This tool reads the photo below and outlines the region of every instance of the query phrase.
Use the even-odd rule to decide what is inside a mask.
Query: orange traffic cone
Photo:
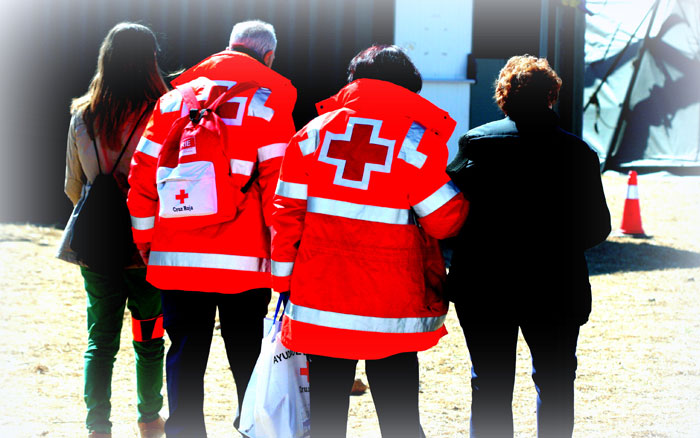
[[[624,207],[622,223],[620,229],[621,233],[629,235],[646,236],[642,226],[640,207],[637,183],[637,171],[630,171],[629,174],[627,195]]]

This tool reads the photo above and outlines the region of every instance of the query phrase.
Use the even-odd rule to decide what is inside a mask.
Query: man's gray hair
[[[234,46],[241,45],[257,53],[262,58],[269,51],[275,51],[277,43],[274,27],[270,24],[259,20],[250,20],[235,24],[232,30],[229,42],[229,49],[233,49]]]

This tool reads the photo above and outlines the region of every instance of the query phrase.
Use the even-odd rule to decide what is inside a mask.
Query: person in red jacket
[[[248,21],[234,25],[228,49],[207,58],[178,77],[172,85],[191,87],[202,108],[206,108],[233,85],[254,81],[260,84],[227,100],[216,111],[225,124],[225,157],[230,160],[230,177],[246,189],[234,220],[196,228],[178,227],[160,216],[157,175],[172,169],[158,168],[158,159],[172,124],[190,110],[178,88],[160,98],[133,158],[129,181],[131,187],[128,198],[135,242],[148,264],[147,281],[162,289],[164,325],[172,344],[167,354],[166,371],[170,415],[165,427],[168,437],[206,436],[203,412],[203,384],[217,307],[228,358],[236,383],[239,407],[260,350],[264,318],[270,298],[270,231],[273,196],[283,155],[289,140],[295,130],[291,115],[296,99],[296,91],[289,80],[271,70],[276,46],[274,27],[259,21]],[[186,193],[181,200],[186,205]]]
[[[282,341],[288,349],[309,354],[311,432],[314,437],[345,437],[350,391],[353,384],[357,360],[364,359],[383,436],[421,436],[418,407],[418,352],[434,346],[445,333],[444,321],[448,307],[441,293],[446,271],[436,240],[456,235],[467,214],[468,204],[445,172],[448,155],[447,142],[456,125],[449,115],[418,95],[423,80],[407,55],[397,46],[375,45],[361,52],[350,62],[348,84],[336,95],[316,105],[320,114],[293,137],[286,151],[274,200],[272,255],[273,289],[290,295],[283,322]]]

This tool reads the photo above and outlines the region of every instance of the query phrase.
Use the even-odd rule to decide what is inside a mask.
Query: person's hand
[[[148,264],[150,253],[150,245],[149,243],[146,243],[142,244],[138,244],[137,247],[139,253],[145,265],[148,266]]]
[[[150,253],[150,250],[139,250],[139,253],[145,265],[148,266],[148,262]]]

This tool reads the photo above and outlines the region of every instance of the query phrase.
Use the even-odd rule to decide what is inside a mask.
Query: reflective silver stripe
[[[307,139],[303,140],[304,141],[299,142],[299,146],[302,153],[302,155],[306,156],[312,154],[317,148],[320,142],[319,137],[319,131],[315,129],[309,129],[307,132]]]
[[[273,276],[279,277],[283,277],[290,276],[292,273],[294,265],[294,262],[279,262],[272,260],[271,263],[271,271]]]
[[[391,224],[397,224],[404,225],[409,224],[409,210],[358,204],[348,202],[316,197],[308,197],[307,211],[317,213],[354,219]]]
[[[255,117],[262,118],[269,122],[274,114],[274,109],[265,106],[265,105],[271,93],[271,90],[264,88],[259,88],[255,93],[250,103],[248,111],[248,115]]]
[[[161,114],[164,114],[180,110],[180,107],[182,103],[182,96],[180,92],[176,90],[173,90],[168,93],[164,95],[160,98],[160,106],[159,106]]]
[[[227,118],[221,117],[221,119],[226,125],[233,126],[238,126],[242,125],[243,118],[245,105],[246,105],[247,97],[237,96],[232,98],[227,101],[229,103],[239,103],[235,118]]]
[[[160,144],[147,139],[145,137],[141,137],[136,149],[139,152],[146,154],[155,158],[157,158],[163,146]]]
[[[148,230],[154,227],[155,220],[155,216],[142,218],[131,216],[131,223],[133,228],[137,230]]]
[[[403,142],[398,155],[398,158],[418,168],[422,168],[427,158],[425,154],[417,151],[418,146],[426,130],[423,126],[416,122],[413,122]]]
[[[154,266],[172,266],[183,267],[206,268],[260,272],[270,272],[270,266],[269,259],[245,256],[220,254],[198,253],[152,251],[149,260],[149,265]]]
[[[629,185],[628,187],[626,199],[632,200],[636,200],[639,199],[638,186],[636,185]]]
[[[450,181],[441,187],[432,194],[419,203],[413,206],[414,210],[419,217],[424,217],[432,213],[444,205],[461,191]]]
[[[308,186],[305,184],[296,183],[292,183],[286,182],[280,179],[278,182],[275,193],[278,195],[294,199],[307,200],[307,192]]]
[[[255,163],[250,161],[235,159],[230,159],[231,172],[235,174],[240,174],[250,176],[252,173]]]
[[[355,315],[319,310],[301,306],[289,302],[286,308],[285,315],[295,321],[302,322],[332,328],[381,333],[424,333],[436,331],[443,325],[447,315],[428,317],[386,318]]]
[[[317,117],[310,122],[306,127],[307,131],[306,130],[307,138],[304,140],[299,142],[299,146],[303,156],[307,156],[315,152],[318,147],[320,143],[320,135],[319,133],[325,119],[326,118],[321,117]]]
[[[258,151],[258,161],[261,162],[274,158],[283,157],[288,143],[275,143],[259,148]]]

